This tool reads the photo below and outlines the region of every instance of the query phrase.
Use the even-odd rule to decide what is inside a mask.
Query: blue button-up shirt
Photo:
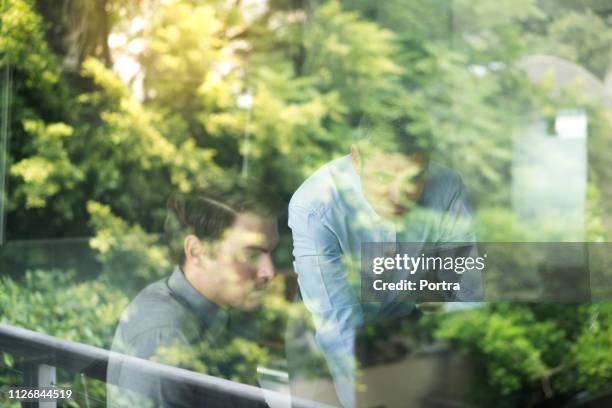
[[[294,194],[289,205],[289,225],[292,231],[294,264],[302,299],[314,318],[317,340],[325,355],[334,380],[339,399],[345,407],[355,406],[354,387],[354,348],[355,328],[367,321],[407,314],[414,305],[409,303],[397,304],[391,298],[381,302],[365,302],[361,300],[359,260],[362,242],[412,242],[421,243],[475,242],[475,235],[466,190],[458,174],[431,160],[426,170],[423,191],[416,204],[400,221],[389,222],[381,218],[369,204],[362,193],[360,180],[348,155],[326,164],[307,179]],[[469,273],[462,276],[462,284],[470,291],[480,291],[480,277]]]

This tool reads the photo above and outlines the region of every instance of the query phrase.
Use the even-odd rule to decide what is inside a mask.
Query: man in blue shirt
[[[289,205],[289,225],[292,231],[294,264],[302,299],[312,315],[316,330],[316,339],[324,354],[333,377],[339,400],[346,408],[355,406],[355,380],[354,345],[356,330],[366,322],[408,315],[415,305],[410,302],[395,302],[391,294],[381,301],[369,302],[361,298],[361,280],[359,264],[362,243],[381,243],[402,242],[438,244],[453,242],[474,243],[476,239],[465,187],[457,173],[429,159],[429,149],[410,137],[400,126],[393,126],[390,133],[371,131],[362,139],[351,145],[350,154],[327,163],[308,178],[293,195]],[[477,299],[481,290],[480,273],[469,271],[459,276],[450,271],[447,277],[461,280],[462,291],[447,300],[457,301]],[[467,250],[473,256],[476,250],[474,245]]]

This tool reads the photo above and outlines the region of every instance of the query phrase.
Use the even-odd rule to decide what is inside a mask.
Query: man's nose
[[[266,282],[270,281],[274,277],[276,273],[271,254],[264,254],[261,261],[258,272],[258,278]]]

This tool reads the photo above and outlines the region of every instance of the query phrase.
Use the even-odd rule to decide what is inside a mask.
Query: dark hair
[[[370,115],[363,114],[360,118],[356,140],[357,143],[368,143],[386,151],[394,151],[409,154],[420,153],[429,156],[433,152],[434,146],[432,138],[428,136],[417,135],[409,130],[409,126],[411,122],[410,118],[404,115],[392,118],[374,118]]]
[[[221,192],[201,191],[186,193],[176,192],[170,195],[166,204],[167,213],[164,225],[164,237],[173,261],[182,266],[185,261],[183,246],[184,237],[192,233],[205,242],[213,242],[222,238],[224,232],[233,225],[239,213],[252,212],[260,215],[273,217],[279,215],[283,207],[282,202],[273,193],[267,192],[257,194],[235,185],[233,191],[227,195]]]

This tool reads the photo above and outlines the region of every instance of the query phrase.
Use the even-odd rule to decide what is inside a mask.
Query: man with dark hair
[[[204,194],[174,194],[167,202],[167,216],[164,228],[170,251],[177,265],[171,275],[148,286],[139,293],[123,313],[113,341],[112,351],[161,362],[171,363],[185,357],[190,349],[203,342],[214,344],[215,337],[226,328],[229,310],[252,311],[260,304],[263,291],[275,274],[271,253],[278,243],[277,220],[271,213],[263,209],[259,202],[241,196],[237,199],[228,198],[223,201]],[[147,405],[170,407],[217,406],[236,406],[231,399],[221,396],[201,395],[184,384],[171,383],[157,378],[141,379],[141,374],[123,367],[120,357],[109,360],[107,382],[120,387],[108,386],[108,406],[139,406]],[[167,351],[177,349],[178,358]]]
[[[419,140],[406,131],[407,120],[397,119],[390,121],[381,121],[375,126],[364,120],[361,125],[360,136],[350,147],[350,154],[327,163],[308,178],[293,195],[289,205],[289,223],[293,237],[294,268],[297,274],[301,297],[312,315],[316,330],[316,339],[324,354],[333,377],[339,400],[346,407],[355,407],[355,339],[358,328],[366,323],[408,315],[414,307],[414,303],[396,301],[391,293],[387,300],[375,302],[365,301],[361,298],[361,279],[359,265],[363,243],[395,243],[399,242],[422,243],[476,242],[466,190],[458,174],[429,158],[432,146],[429,141]],[[464,294],[471,300],[477,299],[480,289],[480,275],[465,273],[461,279],[463,292],[445,300],[461,301]],[[458,279],[450,274],[444,278]]]

